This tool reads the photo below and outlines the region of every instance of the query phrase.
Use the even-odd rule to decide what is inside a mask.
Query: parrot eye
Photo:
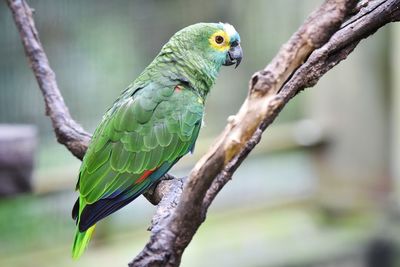
[[[222,36],[218,35],[215,37],[215,42],[218,44],[222,44],[224,42],[224,38]]]

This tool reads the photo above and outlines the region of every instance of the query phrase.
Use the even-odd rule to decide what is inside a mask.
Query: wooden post
[[[18,193],[31,191],[32,187],[31,181],[34,159],[34,154],[37,142],[37,132],[35,126],[25,125],[0,124],[0,197],[13,195]]]

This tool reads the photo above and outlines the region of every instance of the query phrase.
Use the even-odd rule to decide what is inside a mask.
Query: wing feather
[[[198,96],[191,89],[174,92],[174,86],[157,88],[157,84],[151,84],[142,88],[131,95],[124,91],[125,98],[120,98],[106,114],[96,132],[82,164],[78,186],[83,202],[87,206],[80,210],[84,213],[82,225],[89,226],[100,219],[127,204],[126,199],[132,199],[139,195],[163,175],[181,157],[192,150],[199,131],[203,113],[203,107],[198,100]],[[149,174],[151,170],[151,175],[142,181],[144,174]]]

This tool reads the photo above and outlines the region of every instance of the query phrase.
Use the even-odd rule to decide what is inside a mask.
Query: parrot
[[[72,249],[72,257],[77,260],[87,247],[95,228],[96,223],[128,204],[160,180],[181,157],[193,151],[202,124],[206,98],[218,75],[221,66],[239,65],[243,57],[239,34],[231,24],[218,22],[220,23],[198,23],[184,28],[174,34],[154,59],[144,70],[120,95],[106,112],[94,133],[80,167],[76,189],[80,194],[72,209],[72,216],[76,224],[76,231]]]

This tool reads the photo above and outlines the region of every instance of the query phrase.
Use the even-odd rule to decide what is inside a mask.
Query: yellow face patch
[[[223,52],[227,51],[230,47],[230,38],[228,34],[223,30],[220,30],[211,35],[210,39],[209,37],[209,42],[212,47],[217,50]]]

